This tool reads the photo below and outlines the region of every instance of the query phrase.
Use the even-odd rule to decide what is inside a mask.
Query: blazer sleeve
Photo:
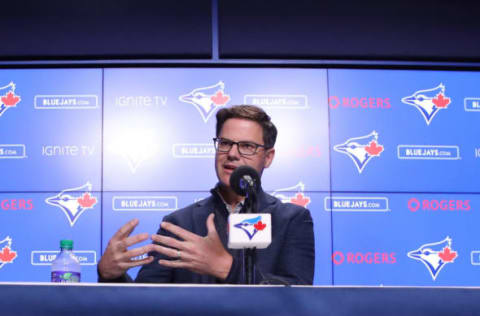
[[[278,260],[273,273],[266,273],[262,283],[273,284],[308,285],[312,285],[314,276],[315,254],[313,223],[309,210],[302,208],[290,221],[284,233],[285,237],[278,256]]]

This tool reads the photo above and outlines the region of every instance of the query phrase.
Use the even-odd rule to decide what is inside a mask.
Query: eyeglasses
[[[222,138],[214,138],[213,141],[214,141],[215,149],[219,152],[229,152],[235,143],[237,146],[238,150],[241,155],[255,155],[259,147],[266,148],[264,145],[257,144],[253,142],[244,141],[236,142],[228,139]]]

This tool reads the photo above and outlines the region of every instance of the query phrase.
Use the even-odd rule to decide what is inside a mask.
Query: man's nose
[[[228,152],[228,156],[231,157],[237,157],[237,159],[240,155],[239,149],[238,148],[238,144],[232,144],[232,146]]]

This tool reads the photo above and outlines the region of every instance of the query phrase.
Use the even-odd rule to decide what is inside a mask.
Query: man
[[[154,243],[130,250],[126,249],[139,242],[145,241],[149,236],[145,233],[129,237],[139,220],[132,220],[124,226],[112,237],[98,265],[99,282],[120,282],[130,281],[126,271],[132,267],[143,265],[136,278],[135,282],[178,283],[217,283],[240,284],[246,283],[244,272],[244,250],[227,249],[228,229],[227,221],[229,213],[242,211],[244,198],[236,194],[230,186],[230,176],[237,166],[247,165],[255,169],[260,176],[272,163],[275,153],[274,147],[277,131],[270,118],[263,110],[254,106],[242,105],[222,109],[217,112],[216,138],[214,140],[216,150],[215,169],[219,181],[208,198],[176,211],[165,217],[157,234],[150,236]],[[257,250],[255,283],[312,284],[314,271],[314,247],[313,224],[309,211],[302,207],[288,203],[284,204],[274,197],[267,194],[260,188],[258,194],[258,211],[262,213],[270,213],[272,217],[272,243],[268,248]],[[140,260],[130,259],[148,253],[148,258]]]

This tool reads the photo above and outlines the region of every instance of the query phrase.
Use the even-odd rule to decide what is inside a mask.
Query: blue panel
[[[265,109],[279,130],[274,162],[262,177],[263,188],[283,201],[301,204],[310,209],[314,222],[316,249],[315,284],[328,285],[475,285],[479,285],[480,249],[476,244],[479,205],[480,146],[476,137],[480,115],[479,72],[380,70],[327,70],[318,69],[177,68],[157,69],[105,69],[105,106],[102,113],[102,69],[0,70],[0,193],[0,221],[3,225],[0,234],[0,281],[48,281],[50,263],[62,238],[73,238],[78,255],[83,261],[83,281],[96,281],[95,264],[113,234],[131,218],[140,218],[136,232],[156,233],[163,216],[210,195],[208,191],[217,181],[214,165],[215,114],[219,108],[236,104],[255,104]],[[139,268],[129,271],[134,277]]]
[[[81,278],[82,282],[93,282],[97,281],[96,272],[96,263],[100,255],[100,201],[101,197],[99,192],[88,192],[88,206],[85,191],[68,192],[71,199],[67,201],[62,200],[56,206],[48,204],[46,200],[52,202],[59,192],[32,193],[0,193],[0,220],[2,227],[0,234],[0,281],[31,281],[50,282],[50,264],[59,249],[60,239],[72,239],[74,243],[74,252],[80,259],[82,266]],[[70,207],[74,202],[73,197],[82,201],[77,213]],[[66,198],[64,193],[61,198]]]
[[[265,107],[279,130],[276,157],[270,170],[265,171],[264,190],[274,190],[278,186],[289,186],[291,173],[309,183],[312,190],[328,190],[328,120],[326,100],[326,71],[320,70],[269,69],[105,69],[105,133],[104,190],[175,190],[201,191],[210,189],[217,182],[214,170],[214,152],[212,139],[215,135],[215,114],[218,108],[235,104],[251,103]]]
[[[478,142],[475,137],[480,115],[472,100],[478,98],[478,85],[480,74],[471,72],[359,70],[329,70],[329,99],[331,126],[332,187],[333,191],[370,191],[479,192],[478,181],[480,170],[478,166]]]
[[[478,231],[480,195],[452,194],[357,194],[334,194],[329,208],[333,209],[333,247],[334,285],[410,285],[415,286],[476,285],[480,284],[479,261]]]
[[[0,191],[54,191],[88,182],[93,186],[93,190],[100,190],[101,150],[101,139],[102,75],[101,70],[73,69],[37,69],[33,70],[0,70],[0,166],[2,173],[0,180]]]

